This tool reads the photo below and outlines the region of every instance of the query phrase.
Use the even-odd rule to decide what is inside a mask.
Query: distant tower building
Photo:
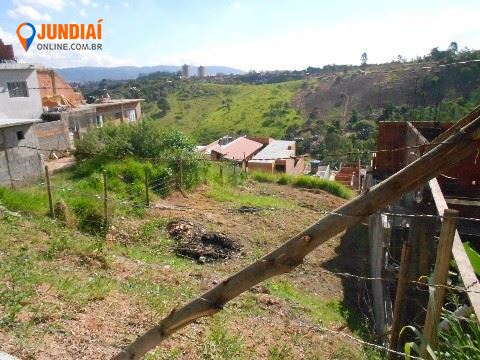
[[[183,65],[182,66],[182,77],[187,78],[189,77],[189,65],[185,64]]]
[[[11,62],[16,62],[15,56],[14,55],[14,51],[12,45],[4,45],[3,41],[0,38],[0,63]]]
[[[204,78],[205,76],[205,67],[203,66],[199,66],[198,69],[198,77],[200,78]]]

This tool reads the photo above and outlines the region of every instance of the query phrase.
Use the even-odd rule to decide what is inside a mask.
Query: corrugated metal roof
[[[295,141],[277,140],[272,140],[266,147],[253,157],[253,160],[270,159],[289,158],[295,155]]]
[[[241,137],[236,139],[228,144],[211,150],[222,154],[224,158],[230,159],[241,160],[245,157],[245,158],[249,158],[255,152],[262,148],[263,144],[252,140],[250,140],[244,137]]]

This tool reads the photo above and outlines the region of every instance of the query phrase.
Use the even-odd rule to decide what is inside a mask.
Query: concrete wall
[[[285,173],[292,175],[303,175],[305,167],[305,163],[303,158],[299,158],[295,159],[281,159],[274,162],[267,161],[263,162],[257,161],[253,162],[248,162],[248,167],[249,171],[262,171],[271,173],[276,172],[275,166],[279,165],[285,167]]]
[[[41,154],[48,160],[53,152],[58,156],[60,156],[61,151],[71,150],[71,146],[68,127],[68,123],[63,120],[56,120],[58,121],[43,122],[34,124],[34,133],[37,138]],[[53,151],[58,150],[60,151]]]
[[[142,118],[141,106],[140,102],[136,102],[128,103],[126,102],[122,104],[118,103],[106,105],[98,106],[97,105],[96,110],[97,116],[102,114],[104,123],[105,125],[107,121],[115,122],[113,123],[118,124],[122,122],[122,107],[123,109],[123,122],[128,123],[129,119],[129,111],[134,110],[136,114],[137,121]]]
[[[370,277],[379,279],[384,277],[385,255],[386,244],[390,242],[390,225],[385,215],[379,214],[374,214],[369,216],[368,220],[369,228],[369,249]],[[386,300],[385,282],[381,280],[372,280],[370,284],[373,296],[374,314],[374,324],[376,334],[380,336],[382,341],[389,322]]]
[[[287,173],[293,175],[303,175],[305,167],[304,157],[299,157],[301,158],[293,159],[289,159],[288,158],[287,163],[289,163],[287,167]]]
[[[21,119],[39,119],[42,112],[42,105],[38,81],[35,68],[25,64],[0,64],[0,118]],[[7,82],[21,82],[25,80],[28,90],[28,97],[18,97],[10,98]]]
[[[83,108],[77,108],[70,111],[61,113],[62,120],[66,123],[71,137],[81,137],[85,133],[92,127],[96,127],[96,116],[97,116],[95,108],[91,107],[85,107]]]
[[[39,151],[37,149],[39,145],[34,133],[34,129],[32,125],[20,125],[1,129],[0,134],[3,138],[3,144],[0,148],[0,185],[21,186],[35,181],[43,176],[43,161]],[[24,139],[18,141],[17,134],[21,130],[23,133]]]
[[[248,171],[262,171],[272,173],[274,172],[274,163],[272,162],[248,162]]]

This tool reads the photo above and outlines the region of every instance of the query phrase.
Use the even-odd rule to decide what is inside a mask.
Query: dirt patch
[[[241,246],[237,241],[230,238],[225,234],[217,232],[207,232],[199,225],[189,221],[183,220],[174,220],[167,224],[166,230],[175,241],[176,239],[175,252],[179,255],[195,259],[201,263],[228,259],[240,252]]]

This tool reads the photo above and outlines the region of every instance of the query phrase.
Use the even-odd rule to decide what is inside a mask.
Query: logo
[[[102,25],[103,19],[99,19],[96,24],[78,24],[74,23],[68,24],[42,24],[38,26],[39,32],[32,23],[25,22],[20,24],[17,28],[17,35],[23,48],[28,51],[36,37],[38,41],[37,50],[102,50],[102,43],[91,42],[91,40],[102,40]],[[27,38],[22,35],[21,30],[25,27],[29,27],[32,32],[31,36]],[[56,40],[66,40],[70,42],[53,42]],[[77,40],[78,42],[72,41]]]
[[[34,26],[30,23],[25,22],[21,24],[18,27],[16,32],[18,37],[21,44],[25,50],[26,52],[29,49],[34,39],[36,34],[36,30]],[[26,26],[30,27],[32,31],[32,33],[30,37],[26,38],[21,35],[21,29]]]

